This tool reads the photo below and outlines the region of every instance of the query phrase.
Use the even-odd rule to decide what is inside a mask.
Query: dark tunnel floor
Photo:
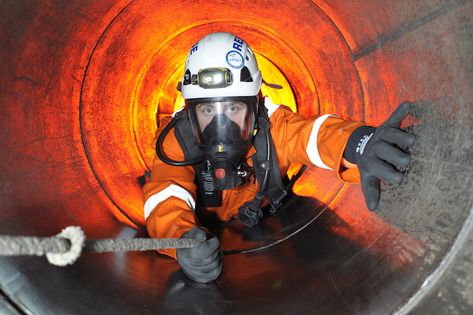
[[[151,253],[101,254],[84,254],[75,265],[64,268],[50,266],[37,258],[14,258],[2,259],[5,266],[17,266],[18,272],[4,267],[0,276],[10,283],[8,293],[34,314],[49,313],[74,313],[101,314],[109,312],[124,314],[134,313],[139,308],[145,313],[187,312],[209,314],[233,314],[249,312],[256,309],[260,312],[280,314],[295,313],[305,314],[315,311],[322,314],[356,313],[367,310],[374,313],[385,313],[392,310],[390,304],[380,302],[401,298],[406,290],[412,290],[417,284],[417,278],[408,276],[418,272],[418,264],[413,264],[406,270],[397,270],[380,256],[373,253],[350,240],[330,232],[326,225],[340,218],[328,209],[310,226],[276,247],[252,254],[227,255],[224,259],[224,269],[221,279],[212,284],[199,284],[188,280],[171,259],[163,258]],[[132,229],[120,233],[134,235]],[[67,303],[49,303],[45,301],[67,301]],[[372,303],[376,295],[376,304]],[[94,299],[98,294],[101,299]]]

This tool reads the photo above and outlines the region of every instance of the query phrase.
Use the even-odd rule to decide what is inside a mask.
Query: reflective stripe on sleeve
[[[280,105],[278,104],[273,104],[269,97],[265,97],[264,101],[264,105],[268,111],[268,117],[272,117],[270,116],[278,109]]]
[[[319,167],[331,170],[333,170],[323,162],[321,158],[318,150],[317,141],[319,131],[321,126],[325,121],[328,117],[337,117],[333,115],[327,114],[317,118],[314,122],[307,147],[306,146],[306,151],[309,158],[313,164]]]
[[[144,216],[146,220],[156,206],[163,201],[171,197],[176,197],[186,202],[189,207],[194,211],[195,209],[195,202],[192,196],[188,191],[181,187],[173,184],[169,185],[169,186],[157,193],[148,198],[144,206]]]

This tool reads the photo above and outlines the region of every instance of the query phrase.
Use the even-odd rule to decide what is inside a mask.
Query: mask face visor
[[[241,143],[247,140],[251,131],[251,114],[247,104],[237,100],[233,101],[198,102],[191,110],[195,126],[197,130],[198,143],[206,145],[231,144]]]

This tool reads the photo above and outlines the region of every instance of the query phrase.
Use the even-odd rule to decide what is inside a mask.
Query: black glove
[[[407,115],[412,104],[406,102],[402,103],[382,125],[376,128],[365,126],[360,127],[353,132],[348,141],[344,154],[344,158],[350,162],[358,165],[361,179],[362,190],[365,197],[366,204],[369,210],[375,210],[378,205],[380,192],[379,183],[380,180],[397,183],[402,181],[403,175],[395,166],[402,167],[406,167],[410,164],[411,156],[399,147],[410,147],[415,141],[415,136],[399,129],[401,122]]]
[[[242,205],[238,210],[238,218],[245,226],[250,227],[251,227],[259,223],[260,219],[263,217],[263,213],[260,207],[260,202],[259,202],[255,199],[254,199]]]
[[[192,238],[204,242],[200,245],[193,248],[187,248],[177,249],[176,252],[177,260],[182,268],[183,272],[191,279],[197,282],[206,283],[215,280],[220,274],[222,270],[221,253],[218,239],[214,236],[207,237],[207,233],[203,230],[197,227],[185,233],[181,238]]]

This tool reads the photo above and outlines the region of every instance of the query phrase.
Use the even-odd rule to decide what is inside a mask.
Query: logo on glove
[[[371,135],[364,135],[362,139],[361,139],[357,145],[356,150],[356,152],[362,155],[366,146],[368,142],[371,138],[373,135],[373,133],[369,134]]]

